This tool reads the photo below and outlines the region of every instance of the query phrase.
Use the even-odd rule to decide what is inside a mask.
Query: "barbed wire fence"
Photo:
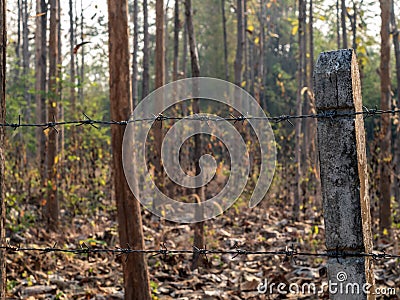
[[[271,116],[262,117],[247,115],[231,115],[227,117],[221,117],[198,114],[194,114],[186,116],[169,116],[162,114],[155,115],[148,117],[137,119],[133,119],[118,121],[110,120],[112,121],[96,120],[91,118],[85,113],[83,113],[85,119],[80,120],[62,121],[56,121],[55,117],[53,117],[53,121],[42,123],[25,123],[21,121],[21,116],[18,117],[18,123],[0,123],[0,127],[7,127],[15,130],[19,128],[28,127],[33,127],[47,129],[53,129],[57,131],[57,126],[77,126],[88,125],[97,128],[99,127],[95,125],[115,125],[126,126],[131,123],[156,121],[160,122],[164,121],[173,120],[202,121],[210,121],[217,122],[222,121],[243,122],[247,120],[263,120],[275,123],[280,123],[286,121],[292,125],[291,120],[300,119],[318,119],[327,118],[332,119],[342,117],[353,117],[361,114],[365,119],[371,117],[376,117],[388,114],[395,116],[400,113],[400,109],[384,110],[380,110],[376,108],[370,109],[372,108],[363,107],[363,111],[357,112],[343,112],[335,110],[322,112],[317,114],[289,115]]]
[[[338,249],[322,252],[303,252],[298,250],[294,245],[288,246],[283,250],[269,251],[261,251],[247,250],[242,247],[240,247],[235,243],[233,249],[200,249],[195,246],[191,249],[168,249],[164,242],[159,249],[132,249],[128,244],[128,248],[122,248],[116,247],[115,249],[103,248],[92,248],[83,243],[82,243],[78,249],[71,249],[57,248],[57,244],[51,247],[39,248],[41,247],[23,247],[8,245],[0,247],[8,253],[15,253],[38,252],[42,254],[53,253],[65,253],[78,255],[91,254],[103,254],[126,255],[137,253],[166,257],[170,255],[183,255],[187,254],[194,255],[194,257],[203,255],[206,259],[208,255],[232,255],[231,259],[241,256],[257,255],[258,256],[278,256],[293,260],[299,257],[328,258],[332,258],[369,257],[375,260],[396,259],[400,259],[400,255],[390,254],[383,251],[372,253],[359,252],[359,253],[350,252]]]
[[[233,249],[201,249],[194,246],[192,249],[170,249],[163,243],[160,249],[132,249],[128,244],[126,248],[94,248],[82,243],[79,248],[74,249],[68,248],[60,248],[56,245],[49,247],[30,247],[16,246],[9,244],[0,246],[2,250],[9,254],[26,253],[38,253],[42,254],[55,253],[63,253],[79,255],[109,254],[120,256],[138,253],[166,258],[171,255],[191,255],[196,258],[203,256],[206,260],[208,255],[231,255],[232,259],[239,257],[247,257],[251,255],[268,257],[277,256],[294,261],[299,257],[327,258],[334,258],[338,259],[352,257],[369,257],[376,261],[383,260],[400,259],[400,254],[387,254],[384,250],[369,253],[365,252],[351,252],[339,249],[332,250],[328,250],[321,252],[302,252],[292,245],[281,250],[269,251],[261,251],[247,250],[243,246],[239,247],[235,242]],[[261,120],[276,123],[287,122],[293,126],[291,120],[306,119],[329,119],[333,120],[337,118],[352,117],[362,115],[364,119],[372,117],[378,117],[389,114],[396,118],[400,113],[400,109],[385,110],[363,107],[363,111],[355,112],[343,112],[335,110],[314,114],[269,116],[263,117],[259,117],[248,115],[230,115],[226,117],[221,117],[208,115],[194,114],[186,116],[170,116],[162,114],[155,115],[139,119],[133,119],[118,121],[108,121],[92,119],[86,113],[82,113],[86,119],[65,121],[57,121],[53,116],[53,121],[42,123],[24,123],[19,115],[17,123],[0,123],[0,126],[16,130],[20,128],[42,128],[43,130],[50,129],[54,130],[58,133],[57,127],[64,126],[91,126],[98,129],[98,125],[107,126],[115,125],[124,126],[137,122],[160,122],[172,120],[199,121],[211,122],[228,121],[236,123],[248,120]]]

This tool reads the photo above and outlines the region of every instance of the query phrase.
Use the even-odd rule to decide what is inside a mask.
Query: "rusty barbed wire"
[[[324,119],[328,118],[332,120],[342,117],[353,117],[359,115],[363,115],[364,119],[371,117],[378,117],[383,115],[390,114],[393,116],[400,114],[400,109],[382,110],[376,108],[370,109],[372,108],[363,107],[363,111],[357,112],[344,112],[336,110],[325,111],[315,114],[291,115],[270,116],[262,117],[247,115],[239,115],[235,116],[231,114],[230,116],[226,117],[211,116],[196,114],[185,116],[169,116],[162,114],[155,115],[139,119],[133,119],[118,121],[110,120],[112,121],[96,120],[91,118],[85,113],[83,113],[85,119],[80,120],[62,121],[57,121],[53,115],[53,121],[42,123],[25,123],[21,122],[21,116],[18,117],[18,123],[0,123],[0,127],[8,127],[14,130],[23,127],[30,127],[43,128],[43,130],[52,129],[58,132],[56,126],[84,126],[88,125],[98,129],[98,125],[113,125],[126,126],[130,123],[143,122],[160,122],[172,120],[201,121],[209,121],[218,122],[220,121],[243,122],[247,120],[263,120],[275,123],[287,122],[293,126],[291,120],[312,118],[313,119]]]
[[[165,258],[169,255],[181,255],[190,254],[196,257],[211,255],[232,255],[231,259],[241,256],[257,255],[262,256],[280,256],[286,259],[294,260],[299,257],[311,257],[344,259],[351,257],[368,257],[374,260],[396,259],[400,259],[400,254],[390,254],[383,251],[369,253],[363,252],[351,252],[339,249],[329,250],[322,252],[304,252],[300,251],[294,246],[288,246],[282,250],[269,251],[253,250],[247,250],[242,247],[235,244],[233,249],[207,249],[205,246],[204,250],[193,245],[192,249],[168,249],[164,242],[159,249],[132,249],[128,244],[126,248],[117,247],[113,249],[107,248],[92,248],[83,243],[78,249],[57,248],[57,243],[49,247],[27,247],[13,246],[8,244],[4,246],[0,246],[0,249],[10,254],[33,252],[40,252],[41,254],[54,253],[63,253],[79,255],[90,254],[102,254],[127,255],[136,253],[147,254],[154,256],[159,256]]]

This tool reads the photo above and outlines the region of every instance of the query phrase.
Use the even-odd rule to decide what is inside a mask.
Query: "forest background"
[[[352,48],[356,50],[361,76],[364,107],[386,110],[400,108],[400,57],[398,24],[400,4],[396,1],[380,1],[358,0],[350,1],[204,0],[191,3],[192,31],[188,25],[187,1],[129,1],[130,66],[133,106],[155,89],[174,80],[200,75],[223,79],[241,86],[256,99],[269,116],[315,114],[312,73],[317,54],[333,49]],[[98,247],[115,246],[118,240],[116,196],[113,187],[112,135],[110,126],[100,126],[96,129],[89,126],[62,126],[56,130],[49,128],[7,130],[5,142],[6,155],[5,190],[7,239],[15,244],[57,240],[61,238],[54,233],[61,228],[68,240]],[[8,42],[7,47],[7,123],[42,123],[55,121],[88,119],[108,121],[112,119],[112,108],[117,102],[110,101],[109,70],[120,66],[110,66],[107,3],[91,1],[18,0],[7,4]],[[275,179],[260,209],[280,208],[278,219],[287,219],[291,222],[309,222],[312,237],[318,235],[322,216],[315,120],[305,119],[272,124],[278,152]],[[369,162],[371,207],[374,223],[374,237],[379,244],[395,240],[391,247],[399,244],[397,238],[400,227],[400,124],[397,115],[388,115],[381,118],[365,118]],[[164,192],[183,201],[193,201],[191,192],[180,189],[164,178],[158,158],[158,138],[151,139],[149,165]],[[223,146],[207,138],[202,141],[204,150],[218,158],[220,175],[215,183],[201,191],[205,197],[221,189],[229,173],[229,160]],[[143,210],[145,240],[157,247],[166,235],[155,230],[167,226]],[[249,144],[249,152],[254,153],[250,182],[239,202],[234,206],[235,214],[244,206],[258,175],[258,144]],[[182,150],[182,164],[187,170],[196,172],[197,142],[193,137]],[[201,248],[212,238],[212,233],[204,234],[205,224],[201,223],[190,240]],[[209,105],[172,108],[166,115],[189,115],[198,109],[208,113]],[[14,274],[7,284],[10,292],[20,283],[20,275]],[[154,137],[164,135],[171,123],[154,129]],[[194,50],[190,43],[195,36],[198,68],[193,68]],[[249,137],[244,128],[242,135]],[[31,278],[27,272],[23,278]]]

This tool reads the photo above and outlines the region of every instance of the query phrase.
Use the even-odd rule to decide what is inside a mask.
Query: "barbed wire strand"
[[[64,253],[80,255],[87,254],[105,254],[127,255],[135,253],[150,254],[153,256],[160,256],[165,257],[169,255],[189,254],[197,256],[216,255],[232,255],[231,259],[241,256],[257,255],[264,256],[282,256],[288,259],[294,259],[298,257],[312,257],[344,259],[351,257],[369,257],[375,260],[400,259],[400,255],[386,253],[384,250],[377,253],[354,252],[344,251],[338,249],[321,252],[303,252],[299,251],[293,246],[288,247],[284,250],[272,251],[263,251],[247,250],[235,245],[233,249],[201,249],[194,246],[192,249],[168,249],[166,245],[162,244],[160,249],[133,249],[129,246],[125,248],[116,247],[115,249],[103,248],[92,248],[83,243],[79,249],[70,249],[56,248],[57,244],[51,247],[39,248],[41,247],[24,247],[8,245],[0,246],[0,248],[10,254],[33,252],[40,252],[41,254],[54,253]]]
[[[275,123],[280,123],[286,121],[292,125],[294,125],[289,121],[296,119],[305,119],[309,118],[316,119],[324,119],[328,118],[332,120],[342,117],[353,117],[359,115],[363,115],[364,119],[371,117],[376,117],[388,114],[394,116],[400,113],[400,109],[385,110],[371,109],[363,107],[363,111],[357,112],[344,112],[335,110],[325,111],[315,114],[293,115],[267,116],[261,117],[246,115],[241,115],[235,116],[231,114],[229,117],[222,117],[200,114],[196,114],[185,116],[169,116],[162,114],[155,115],[148,117],[137,119],[132,119],[120,121],[110,120],[112,121],[96,120],[91,118],[85,113],[83,113],[85,119],[81,120],[61,121],[57,121],[53,115],[53,121],[44,123],[25,123],[21,122],[21,116],[18,117],[18,123],[0,123],[0,127],[8,127],[15,130],[21,127],[36,127],[43,128],[43,130],[50,129],[57,130],[56,126],[83,126],[88,125],[98,129],[98,125],[113,125],[126,126],[130,123],[143,122],[161,122],[171,120],[202,121],[212,121],[216,122],[223,121],[242,122],[249,120],[269,121]]]

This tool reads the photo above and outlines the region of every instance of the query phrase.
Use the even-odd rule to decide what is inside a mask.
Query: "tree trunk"
[[[397,96],[397,108],[400,108],[400,54],[399,35],[394,8],[394,0],[392,0],[391,15],[391,19],[393,35],[393,40],[395,55],[396,74]],[[393,163],[394,177],[394,182],[393,186],[394,190],[394,195],[400,206],[400,122],[398,122],[396,127],[395,138]]]
[[[267,49],[266,44],[267,44],[265,31],[266,9],[266,5],[265,0],[261,0],[261,6],[260,29],[260,49],[259,66],[260,64],[259,72],[259,76],[261,76],[259,90],[260,90],[260,94],[259,98],[260,104],[264,110],[267,110],[267,105],[265,97],[264,87],[264,83],[266,82],[267,71],[267,67],[265,61],[265,55],[267,51]]]
[[[139,51],[138,46],[138,37],[139,33],[138,22],[138,0],[134,0],[133,3],[133,24],[134,28],[133,37],[133,48],[132,69],[132,96],[133,106],[136,106],[138,103],[138,67],[137,58]]]
[[[18,9],[17,16],[17,38],[15,50],[16,58],[16,66],[15,79],[16,81],[20,79],[21,59],[21,52],[20,54],[21,48],[21,17],[22,13],[21,0],[17,0],[17,11]]]
[[[193,16],[191,0],[185,0],[185,11],[186,21],[188,33],[189,42],[189,46],[191,61],[192,77],[200,77],[200,67],[198,54],[196,44],[193,22]],[[204,222],[199,222],[194,225],[194,246],[200,249],[204,249]],[[202,148],[200,135],[198,134],[194,136],[194,158],[196,170],[196,175],[199,175],[201,171],[199,163],[199,160],[201,156],[201,150]],[[199,257],[194,253],[192,263],[192,269],[196,269],[201,264],[203,257]],[[192,106],[193,113],[196,114],[200,112],[199,105],[199,99],[193,99]],[[196,193],[199,197],[201,202],[205,200],[204,188],[201,186],[196,189]],[[196,211],[196,215],[201,218],[202,212],[202,208],[200,205]],[[196,95],[197,90],[192,92]],[[195,129],[196,133],[199,131]],[[197,124],[195,122],[195,127]]]
[[[390,190],[391,182],[391,171],[390,167],[391,163],[391,132],[390,127],[391,123],[390,115],[386,114],[381,116],[380,145],[381,152],[380,167],[380,224],[380,232],[383,233],[390,231],[391,225]],[[390,0],[380,0],[381,14],[381,60],[380,64],[381,94],[381,110],[389,110],[391,106],[391,93],[390,70],[390,40],[389,36],[390,32],[389,26],[390,22]]]
[[[356,52],[357,48],[357,43],[356,39],[357,31],[357,8],[356,1],[353,0],[353,14],[351,15],[348,14],[349,19],[351,24],[352,36],[352,47]]]
[[[142,99],[146,97],[149,93],[149,33],[148,26],[149,28],[148,21],[148,7],[147,0],[143,0],[143,33],[143,63],[142,84]]]
[[[174,44],[173,65],[173,81],[176,81],[178,78],[178,72],[179,44],[179,31],[180,27],[179,12],[179,0],[175,0],[174,17]]]
[[[75,30],[76,27],[74,17],[74,10],[73,1],[69,0],[69,10],[70,32],[70,76],[70,96],[71,110],[70,112],[73,119],[77,119],[76,108],[76,65],[74,49],[75,45],[76,45]],[[71,147],[70,147],[72,155],[76,155],[77,148],[78,146],[75,125],[71,129]],[[75,171],[74,165],[76,164],[75,161],[69,161],[70,169]],[[76,177],[73,171],[71,173],[72,184],[76,183]]]
[[[50,230],[57,230],[59,219],[59,205],[57,195],[57,172],[56,159],[58,147],[58,140],[56,128],[48,128],[47,170],[47,180],[50,185],[48,189],[48,194],[45,207],[45,216],[49,231]],[[58,56],[58,28],[59,24],[58,15],[58,0],[50,0],[50,25],[49,48],[49,93],[48,116],[48,122],[55,122],[57,115],[58,84],[57,80],[59,67],[57,66]]]
[[[165,83],[165,59],[164,36],[164,0],[156,0],[156,35],[155,58],[155,89],[162,87]],[[155,182],[160,191],[163,192],[164,188],[164,180],[163,167],[161,159],[161,151],[163,138],[162,127],[162,123],[155,125],[153,131],[154,135],[155,147],[154,151],[153,162],[155,169]],[[158,113],[162,113],[162,104],[164,100],[161,95],[160,95],[156,102],[158,102],[154,110]],[[159,217],[161,213],[158,210],[158,199],[153,199],[153,209],[158,213],[156,213]]]
[[[127,0],[108,0],[109,30],[109,57],[110,79],[110,104],[111,118],[115,120],[127,120],[133,111],[131,93],[131,86],[129,66],[129,46]],[[143,231],[140,204],[131,192],[125,177],[122,162],[122,145],[124,133],[124,128],[121,126],[112,126],[111,130],[112,138],[112,145],[115,195],[117,204],[118,227],[121,247],[131,247],[134,249],[144,249]],[[151,300],[150,288],[147,265],[144,254],[138,253],[126,255],[126,259],[122,259],[124,277],[125,299]]]
[[[85,50],[83,46],[80,51],[81,57],[81,65],[79,71],[78,93],[80,103],[83,107],[84,101],[84,90],[83,90],[85,66]],[[83,6],[83,1],[81,1],[81,21],[80,26],[81,24],[80,32],[81,30],[80,34],[81,42],[85,41],[84,40],[84,16],[83,11],[84,13]]]
[[[165,76],[164,72],[165,70],[164,66],[165,62],[164,55],[165,55],[164,50],[165,50],[164,45],[164,0],[156,0],[156,35],[155,58],[155,87],[156,89],[163,86],[165,82]]]
[[[185,18],[184,26],[183,39],[183,48],[182,61],[182,65],[183,77],[186,78],[187,76],[187,62],[188,44],[188,40],[187,42],[188,36],[187,23]]]
[[[247,13],[247,0],[243,0],[243,52],[243,62],[244,66],[243,68],[242,83],[244,80],[245,84],[244,87],[248,92],[249,90],[250,85],[249,78],[249,48],[248,50],[249,44],[248,46],[247,30],[248,24],[246,11]],[[243,103],[244,106],[247,103]],[[246,108],[245,111],[247,111]]]
[[[223,31],[223,38],[224,54],[224,58],[225,76],[225,80],[228,81],[229,79],[229,73],[228,58],[228,54],[227,35],[226,22],[227,22],[226,18],[225,7],[225,0],[221,0],[222,21]]]
[[[43,123],[47,121],[46,106],[46,75],[47,53],[47,5],[46,0],[36,0],[36,11],[37,15],[44,14],[36,18],[35,41],[36,52],[35,63],[35,85],[36,93],[35,97],[36,107],[36,123]],[[42,128],[36,128],[36,135],[41,183],[41,187],[45,186],[47,170],[46,165],[46,137],[43,133]],[[39,198],[43,200],[43,195]]]
[[[336,0],[336,27],[337,45],[337,49],[341,49],[341,39],[340,28],[341,30],[340,23],[340,7],[339,0]]]
[[[241,86],[242,79],[243,59],[244,34],[244,16],[243,18],[244,11],[243,13],[244,5],[244,0],[237,0],[237,5],[236,9],[237,17],[237,39],[236,56],[234,64],[234,83],[239,86]]]
[[[165,83],[169,82],[169,69],[168,56],[166,53],[168,48],[169,40],[168,17],[169,4],[169,0],[167,0],[164,16],[164,62],[164,83]]]
[[[305,62],[304,57],[305,59],[306,45],[305,37],[306,7],[306,0],[299,0],[299,15],[298,19],[299,23],[298,33],[299,45],[299,61],[297,75],[298,81],[297,96],[296,100],[297,110],[297,116],[302,114],[303,103],[302,98],[303,100],[302,90],[304,86]],[[301,184],[302,178],[302,141],[301,137],[302,133],[302,120],[297,120],[295,129],[296,143],[295,157],[296,161],[296,187],[294,203],[293,208],[293,219],[298,221],[299,217],[299,210],[301,201],[303,197],[302,192],[302,188]]]
[[[0,91],[0,123],[4,124],[6,121],[6,105],[5,101],[6,95],[6,58],[7,36],[6,26],[7,22],[6,17],[6,0],[0,0],[0,28],[1,32],[0,37]],[[6,245],[5,236],[6,207],[5,204],[5,161],[4,152],[5,132],[4,127],[0,127],[0,245]],[[6,299],[6,259],[4,250],[0,250],[0,299]]]
[[[30,70],[30,64],[29,41],[29,33],[28,20],[29,16],[28,9],[28,0],[22,0],[22,31],[23,51],[22,55],[23,59],[22,62],[23,68],[23,80],[24,98],[26,102],[26,106],[25,117],[28,122],[30,121],[31,111],[31,95],[29,92],[30,87],[28,78]]]
[[[342,47],[345,49],[349,48],[348,47],[347,34],[346,19],[347,13],[346,4],[345,0],[341,0],[341,16],[342,34]]]
[[[310,164],[312,168],[312,174],[309,175],[313,177],[314,186],[315,190],[314,195],[315,204],[320,204],[321,194],[321,187],[317,149],[316,135],[317,121],[316,119],[308,119],[307,129],[309,132],[309,150]],[[309,5],[309,51],[310,55],[309,59],[308,80],[308,84],[309,92],[308,97],[310,105],[310,111],[307,113],[316,113],[316,106],[314,97],[313,84],[314,57],[314,32],[313,27],[314,23],[313,8],[313,0],[310,0]],[[340,43],[340,39],[338,42]]]

